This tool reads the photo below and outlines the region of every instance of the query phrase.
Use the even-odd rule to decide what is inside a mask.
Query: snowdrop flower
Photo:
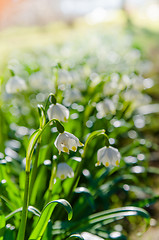
[[[68,153],[69,155],[69,150],[71,150],[75,152],[77,151],[77,147],[80,147],[84,145],[79,141],[79,139],[72,134],[68,132],[66,132],[66,131],[58,135],[56,139],[54,145],[55,143],[56,148],[59,150],[59,154],[62,152],[60,151]]]
[[[53,85],[49,79],[45,76],[43,72],[39,71],[39,72],[32,73],[29,78],[29,83],[32,89],[35,90],[43,91],[47,90],[54,87],[53,86]]]
[[[104,99],[106,100],[100,102],[96,104],[96,107],[98,112],[98,116],[101,118],[105,116],[107,114],[111,114],[109,113],[114,114],[115,114],[116,111],[115,106],[112,100],[108,99]]]
[[[129,102],[136,101],[139,97],[141,93],[139,92],[141,91],[139,91],[135,89],[129,89],[125,91],[123,95],[125,99],[125,101],[129,101],[127,102],[131,101]]]
[[[108,147],[106,147],[106,146],[98,150],[97,155],[97,164],[96,164],[97,166],[101,165],[102,162],[104,166],[108,167],[112,165],[113,166],[119,166],[120,160],[120,154],[118,150],[118,149],[115,148],[110,146]]]
[[[125,101],[130,102],[131,102],[131,107],[134,109],[138,107],[143,105],[148,104],[151,102],[151,97],[149,95],[145,94],[143,94],[139,91],[135,89],[130,89],[126,91],[123,96],[124,96],[125,100]]]
[[[72,79],[73,80],[70,73],[66,70],[64,69],[59,69],[58,72],[59,76],[58,80],[60,84],[72,83]]]
[[[82,97],[82,96],[79,90],[74,88],[75,89],[67,89],[65,92],[65,97],[64,101],[67,103],[68,103],[72,104],[73,102],[80,101]]]
[[[64,106],[58,103],[54,104],[52,104],[50,105],[48,110],[47,113],[49,120],[53,119],[57,119],[61,121],[66,122],[68,120],[69,116],[69,110]]]
[[[72,178],[74,177],[74,173],[72,169],[68,164],[64,163],[60,163],[57,165],[57,169],[56,176],[62,180],[66,179],[67,177]]]
[[[111,75],[111,79],[110,81],[105,83],[103,91],[104,94],[107,95],[115,94],[117,92],[119,85],[119,78],[120,80],[119,74],[113,73]]]
[[[27,87],[24,79],[21,78],[17,76],[12,76],[14,77],[11,77],[8,81],[6,85],[6,92],[10,94],[13,93],[17,93],[27,89]]]

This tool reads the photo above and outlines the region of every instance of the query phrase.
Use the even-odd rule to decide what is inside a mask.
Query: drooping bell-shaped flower
[[[6,92],[10,94],[15,93],[16,93],[26,90],[27,88],[25,81],[25,80],[17,76],[12,76],[14,77],[11,77],[8,81],[6,85]]]
[[[42,71],[40,71],[32,73],[29,77],[29,84],[32,89],[36,91],[37,90],[44,92],[44,91],[48,91],[48,89],[52,89],[54,88],[53,84],[50,79],[48,79]]]
[[[68,120],[69,116],[69,110],[64,106],[62,104],[56,103],[57,104],[52,104],[50,105],[48,110],[47,113],[49,120],[53,119],[57,119],[61,121],[66,122]]]
[[[73,170],[68,164],[64,163],[60,163],[57,165],[57,169],[56,176],[62,180],[66,179],[68,176],[68,178],[72,178],[74,177],[74,173]]]
[[[105,99],[105,100],[98,103],[97,104],[96,106],[98,113],[99,118],[105,117],[107,114],[115,114],[116,111],[114,102],[113,101],[109,99]]]
[[[120,160],[120,154],[118,150],[118,149],[115,148],[110,146],[108,147],[106,147],[106,146],[98,150],[97,155],[97,164],[96,164],[97,166],[101,165],[101,163],[105,166],[107,167],[112,166],[119,166]]]
[[[77,151],[77,147],[80,147],[84,145],[79,141],[79,139],[77,137],[70,133],[65,131],[65,132],[62,133],[58,135],[56,139],[54,144],[55,144],[56,147],[59,151],[59,153],[64,152],[69,153],[69,150],[76,152]]]
[[[73,104],[72,103],[80,101],[82,98],[81,92],[76,88],[70,88],[72,89],[67,89],[65,92],[65,96],[64,101],[69,104]]]

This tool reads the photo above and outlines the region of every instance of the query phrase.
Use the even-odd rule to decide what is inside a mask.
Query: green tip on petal
[[[84,144],[79,141],[80,146],[84,146]]]

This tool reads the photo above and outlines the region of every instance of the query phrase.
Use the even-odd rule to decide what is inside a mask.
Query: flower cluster
[[[54,143],[59,152],[60,155],[62,151],[63,152],[69,154],[69,152],[70,150],[75,152],[77,151],[77,147],[82,147],[83,145],[76,136],[68,132],[64,131],[64,132],[59,134],[56,139]],[[47,112],[48,118],[49,120],[56,119],[57,119],[63,122],[67,121],[69,117],[69,111],[66,107],[61,104],[57,103],[53,104],[51,104]],[[57,167],[57,171],[56,176],[62,180],[63,180],[68,177],[70,178],[74,177],[74,173],[72,169],[68,164],[64,163],[59,163]]]
[[[54,143],[59,152],[60,155],[62,151],[63,152],[69,154],[69,151],[73,151],[76,152],[78,147],[80,147],[85,146],[81,143],[77,137],[72,134],[68,132],[64,131],[58,135]],[[119,150],[115,148],[110,146],[109,147],[105,146],[97,151],[97,161],[96,166],[102,165],[100,164],[102,163],[105,167],[114,166],[119,166],[120,160],[120,155]],[[69,119],[69,110],[64,106],[62,104],[56,103],[56,99],[54,103],[55,104],[51,104],[47,112],[48,118],[49,120],[56,119],[57,119],[64,122]],[[67,177],[71,178],[75,176],[73,170],[68,164],[64,163],[59,163],[57,167],[57,171],[56,176],[62,180],[66,179]],[[112,102],[107,99],[105,99],[105,101],[98,104],[97,107],[98,111],[101,111],[101,109],[108,113],[111,112],[111,113],[115,113],[115,108]]]

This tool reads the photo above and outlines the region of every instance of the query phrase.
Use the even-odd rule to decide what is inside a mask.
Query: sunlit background
[[[91,4],[89,0],[26,0],[0,0],[0,28],[2,29],[6,27],[15,26],[42,25],[53,21],[62,20],[69,22],[71,22],[78,17],[86,16],[89,21],[95,23],[101,21],[105,21],[109,20],[115,16],[119,10],[125,10],[128,14],[135,15],[136,20],[140,21],[151,21],[155,22],[159,21],[159,1],[155,0],[114,0],[110,1],[100,0],[91,0]]]

